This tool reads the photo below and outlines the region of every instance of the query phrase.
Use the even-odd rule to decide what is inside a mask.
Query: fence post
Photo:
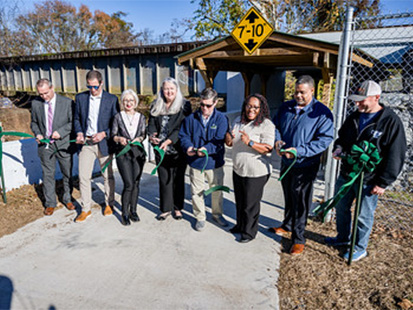
[[[337,139],[338,133],[343,121],[344,101],[345,97],[346,83],[348,75],[348,70],[350,43],[350,38],[352,27],[354,8],[349,5],[347,8],[345,25],[340,44],[338,61],[339,65],[336,78],[336,89],[334,101],[333,112],[335,121],[334,124],[334,140]],[[328,149],[328,153],[326,167],[326,171],[325,200],[327,200],[334,196],[334,189],[337,176],[337,161],[333,159],[331,155],[333,146],[332,143]],[[326,218],[328,222],[331,218],[330,212]]]

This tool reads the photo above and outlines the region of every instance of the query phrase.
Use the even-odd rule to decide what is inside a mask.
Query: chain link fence
[[[396,182],[380,197],[375,217],[376,228],[382,228],[392,230],[401,230],[411,233],[413,229],[413,138],[413,34],[413,13],[379,16],[372,18],[354,20],[351,36],[351,52],[363,52],[371,57],[372,67],[367,66],[356,63],[351,63],[347,83],[347,96],[355,91],[359,84],[366,79],[374,80],[381,85],[383,93],[379,102],[392,108],[402,121],[405,129],[408,146],[407,156],[403,170]],[[347,116],[354,111],[354,102],[345,102]]]

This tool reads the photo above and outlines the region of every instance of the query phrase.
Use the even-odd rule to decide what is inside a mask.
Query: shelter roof
[[[175,56],[178,60],[179,65],[188,62],[193,67],[202,70],[225,71],[250,72],[264,72],[273,71],[274,69],[289,70],[311,68],[317,67],[335,71],[337,67],[339,48],[338,44],[323,41],[311,38],[298,36],[276,31],[274,31],[262,45],[251,55],[244,51],[233,38],[229,36],[213,41],[191,50]],[[370,67],[372,66],[375,59],[368,55],[362,51],[356,51],[352,56],[354,61]]]

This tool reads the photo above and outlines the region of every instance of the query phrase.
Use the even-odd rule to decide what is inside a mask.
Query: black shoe
[[[175,212],[173,214],[174,219],[177,220],[181,220],[183,217],[182,213],[177,215],[176,211],[181,211],[179,210],[175,210]]]
[[[130,215],[130,219],[131,221],[136,222],[140,221],[140,219],[137,213],[135,212],[131,212]]]
[[[156,217],[158,221],[162,221],[166,220],[167,217],[171,215],[171,212],[164,212],[166,213],[162,213],[160,214]]]
[[[246,238],[243,238],[239,239],[239,242],[242,243],[247,243],[253,240],[254,239]]]
[[[122,220],[122,224],[125,226],[131,225],[131,223],[129,217],[130,216],[124,215],[121,216]]]
[[[241,233],[241,231],[239,227],[235,225],[234,227],[233,227],[229,230],[232,234]]]

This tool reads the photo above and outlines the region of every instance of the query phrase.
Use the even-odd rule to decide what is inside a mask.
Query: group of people
[[[177,220],[182,219],[185,193],[185,172],[188,164],[189,169],[193,214],[196,219],[195,230],[202,231],[206,224],[205,198],[207,181],[211,198],[212,221],[225,228],[229,225],[223,215],[223,188],[225,157],[225,145],[232,148],[233,172],[232,176],[236,203],[236,224],[228,231],[239,236],[238,241],[245,244],[256,237],[259,225],[260,205],[264,188],[272,172],[271,155],[273,148],[282,159],[281,169],[285,211],[283,225],[269,229],[281,237],[292,231],[291,255],[298,255],[304,251],[306,222],[312,203],[312,193],[322,154],[333,140],[334,117],[327,107],[314,98],[315,82],[309,75],[299,77],[295,86],[294,99],[283,104],[272,121],[266,98],[259,94],[248,96],[243,102],[240,115],[230,124],[227,116],[216,109],[218,94],[213,88],[206,88],[200,94],[200,108],[193,113],[190,103],[183,96],[175,79],[165,79],[150,109],[149,119],[135,110],[140,100],[134,90],[125,90],[120,97],[120,106],[116,96],[103,90],[102,74],[92,69],[86,76],[88,91],[78,94],[74,101],[54,93],[53,85],[46,79],[41,79],[36,83],[40,98],[32,102],[32,130],[39,144],[38,152],[42,165],[46,215],[52,215],[56,206],[55,183],[55,167],[58,160],[63,176],[63,202],[70,211],[76,209],[71,200],[70,178],[72,165],[70,143],[75,141],[79,148],[79,181],[81,211],[74,222],[84,222],[91,214],[91,181],[94,163],[97,158],[103,171],[105,194],[104,216],[114,213],[114,180],[111,162],[115,155],[118,169],[124,183],[121,201],[123,226],[139,220],[137,209],[140,182],[146,155],[141,143],[147,137],[154,148],[159,184],[159,213],[156,218],[161,221],[171,216]],[[396,179],[401,170],[406,150],[406,141],[402,121],[389,109],[379,104],[381,90],[379,84],[367,80],[354,96],[358,109],[344,124],[335,143],[333,157],[339,159],[341,153],[348,152],[353,144],[365,139],[376,144],[383,159],[377,169],[366,177],[358,226],[355,261],[367,255],[366,249],[378,196]],[[355,191],[350,191],[337,207],[337,238],[326,238],[326,243],[334,246],[348,244],[350,239],[351,205]],[[345,181],[349,172],[344,164],[337,188]]]

